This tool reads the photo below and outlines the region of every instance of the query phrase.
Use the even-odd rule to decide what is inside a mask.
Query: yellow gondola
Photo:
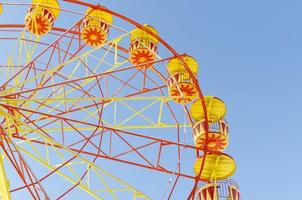
[[[0,16],[3,12],[3,6],[0,2]]]
[[[55,20],[59,15],[60,11],[60,6],[57,0],[32,0],[32,5],[28,12],[28,13],[25,18],[25,25],[30,32],[36,35],[40,36],[45,34],[49,32],[52,28],[54,24]]]
[[[233,158],[225,154],[214,154],[210,153],[212,154],[207,154],[205,159],[205,163],[201,173],[200,176],[201,179],[212,180],[223,180],[228,178],[234,174],[236,168],[236,164]],[[201,168],[203,157],[201,157],[196,160],[194,167],[194,171],[197,176],[198,176],[201,169]]]
[[[216,97],[212,96],[206,96],[204,97],[207,109],[208,116],[208,120],[212,122],[216,122],[220,120],[225,116],[226,112],[226,107],[223,101]],[[191,116],[192,116],[194,120],[198,122],[204,119],[204,113],[201,100],[196,100],[192,105],[190,109]]]
[[[157,52],[158,50],[158,38],[154,37],[145,31],[139,28],[136,28],[131,32],[130,37],[130,43],[129,56],[130,62],[134,65],[139,65],[140,68],[152,66],[152,62],[155,61]],[[151,32],[158,36],[159,34],[157,30],[151,26],[144,24],[146,25],[142,25]],[[145,65],[141,65],[145,63],[147,64]]]
[[[168,70],[171,75],[168,80],[167,83],[169,90],[169,95],[172,97],[178,97],[173,100],[178,103],[188,103],[192,101],[198,94],[197,90],[194,83],[193,78],[187,70],[185,66],[185,65],[190,69],[194,76],[196,76],[198,71],[198,64],[196,60],[192,57],[187,55],[184,55],[180,57],[182,58],[174,58],[170,60],[167,66]]]
[[[86,16],[83,21],[81,25],[81,35],[82,39],[87,45],[95,47],[100,46],[101,46],[106,42],[109,32],[110,25],[111,25],[113,20],[112,15],[106,12],[105,12],[98,8],[88,8],[86,12]]]
[[[205,124],[205,120],[201,120],[203,121],[198,122],[193,126],[194,140],[196,147],[203,149],[206,147],[208,151],[217,151],[222,152],[228,145],[228,125],[226,121],[222,120],[213,123],[209,123],[209,128],[207,142],[205,146],[206,135]]]

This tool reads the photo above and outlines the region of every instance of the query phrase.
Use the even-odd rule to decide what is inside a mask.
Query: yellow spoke
[[[106,182],[104,182],[103,175],[107,176],[114,180],[118,182],[125,187],[134,194],[142,194],[134,188],[121,180],[119,178],[115,177],[106,171],[85,158],[81,156],[77,153],[73,151],[52,139],[47,136],[47,135],[43,133],[43,131],[38,129],[36,132],[39,136],[39,137],[45,141],[45,144],[52,146],[54,148],[58,148],[66,152],[67,153],[69,153],[81,161],[78,162],[83,162],[90,166],[91,166],[91,168],[95,173],[95,174],[100,180],[104,185],[106,188]],[[97,199],[102,199],[87,187],[87,186],[80,182],[74,180],[65,174],[59,171],[55,169],[57,168],[51,165],[41,158],[38,157],[34,155],[25,149],[19,146],[20,145],[15,145],[19,151],[23,151],[22,152],[30,157],[37,162],[41,164],[47,168],[53,171],[57,174],[59,175],[73,184],[77,184],[79,188],[86,192],[92,196]],[[35,130],[32,127],[27,124],[26,124],[21,121],[18,122],[27,127],[29,129]],[[141,198],[146,199],[150,199],[150,198],[143,194]],[[25,143],[30,145],[32,148],[36,148],[29,142]],[[16,120],[20,120],[13,117],[15,116],[10,115],[10,117],[15,119]],[[10,137],[8,141],[13,143],[13,142]],[[110,191],[112,191],[111,188]]]
[[[109,101],[105,105],[105,107],[109,105],[109,103],[118,102],[134,113],[122,122],[117,123],[116,119],[117,111],[118,113],[117,105],[113,107],[114,112],[113,113],[114,120],[113,125],[106,120],[102,118],[101,120],[106,126],[121,129],[139,129],[144,128],[148,129],[161,128],[170,128],[185,127],[189,127],[192,125],[190,123],[176,124],[166,124],[161,122],[162,116],[164,114],[163,109],[164,103],[171,101],[177,97],[153,97],[114,97],[92,98],[69,98],[63,99],[59,98],[45,99],[0,99],[0,102],[6,103],[10,105],[18,106],[16,105],[23,102],[43,102],[49,105],[53,102],[69,103],[72,102],[72,105],[76,105],[79,110],[76,112],[85,112],[86,114],[82,120],[83,121],[89,121],[91,118],[99,120],[98,114],[99,110],[91,111],[82,107],[79,103],[82,102],[89,102],[98,101],[98,102],[105,101],[103,102]],[[157,122],[153,121],[142,114],[145,110],[159,102],[158,115]],[[142,109],[141,110],[137,110],[127,104],[127,102],[136,102],[143,101],[141,102],[154,101],[150,104],[149,104]],[[143,125],[128,125],[125,123],[136,117],[140,117],[146,120],[147,124]],[[44,114],[46,115],[41,114],[40,117],[34,120],[36,122],[46,119],[47,114],[51,113],[55,109],[50,109]],[[92,130],[92,128],[84,128],[78,123],[74,123],[75,127],[79,130]],[[64,131],[69,131],[73,130],[73,128],[64,127]],[[57,131],[61,129],[52,128],[54,129],[46,129],[52,131]],[[59,126],[60,126],[59,122],[53,122]],[[27,132],[21,130],[18,132]],[[5,110],[1,111],[5,113]],[[107,109],[112,109],[111,107]]]
[[[70,60],[65,63],[61,64],[53,69],[51,70],[45,71],[47,72],[42,73],[43,75],[50,74],[52,77],[53,72],[54,72],[61,67],[61,66],[66,65],[76,60],[77,59],[79,60],[77,66],[76,64],[76,68],[82,64],[82,59],[86,57],[97,50],[101,48],[101,47],[94,49],[89,51]],[[68,90],[63,93],[63,88],[62,88],[57,92],[56,97],[63,98],[64,98],[64,96],[68,95],[77,90],[77,88],[72,88]],[[77,84],[81,87],[83,87],[88,84],[95,80],[95,77],[90,77],[92,78],[88,78],[81,83]],[[128,62],[129,61],[125,61],[116,65],[110,69],[104,72],[105,73],[109,72],[119,67]],[[104,44],[104,46],[113,42],[116,40],[120,39],[121,36],[118,37]],[[40,73],[38,77],[38,75],[35,77],[30,80],[33,81],[37,79],[42,75]],[[61,101],[63,102],[58,103],[56,107],[53,108],[57,108],[63,104],[65,102]],[[104,58],[100,60],[98,65],[97,65],[95,71],[99,66],[99,65],[104,59]],[[7,91],[7,93],[12,92],[14,90],[10,88],[12,91]],[[75,72],[74,70],[71,74],[71,77]],[[25,82],[21,83],[19,85],[25,84]],[[37,91],[33,94],[37,95]],[[50,112],[54,110],[50,109],[49,112]],[[30,97],[33,98],[34,98],[34,96]],[[109,52],[109,51],[110,50],[106,51]],[[126,35],[129,33],[125,34]],[[71,78],[70,76],[69,79]],[[72,77],[75,78],[77,77]],[[45,106],[40,106],[43,107]]]
[[[100,200],[102,199],[95,193],[89,189],[84,185],[75,181],[71,178],[63,173],[59,171],[54,172],[59,175],[68,181],[73,184],[77,184],[79,188],[80,188],[84,191],[91,195],[93,197]],[[53,171],[57,169],[56,168],[50,165],[45,161],[35,156],[31,153],[25,150],[25,149],[18,146],[17,145],[17,149],[21,152],[25,154],[40,164],[49,169]]]
[[[166,100],[164,99],[162,99],[160,105],[158,119],[157,124],[158,126],[161,125],[161,121],[163,109],[164,102],[166,102]]]
[[[131,129],[148,129],[171,128],[178,128],[178,127],[182,128],[190,126],[192,126],[192,124],[173,124],[159,123],[161,124],[151,125],[140,125],[134,126],[129,125],[119,126],[106,126],[109,128],[124,130]],[[51,133],[52,132],[59,132],[63,130],[60,128],[46,128],[42,130],[44,130],[47,132]],[[80,127],[76,129],[79,131],[91,131],[95,130],[95,127],[88,127],[84,128]],[[35,131],[34,132],[38,129],[27,129],[25,128],[21,130],[18,132],[23,134],[26,133],[27,133],[31,131]],[[63,127],[64,131],[68,132],[75,131],[74,128],[67,127]]]
[[[151,124],[153,125],[156,124],[152,122],[149,118],[145,117],[142,113],[146,110],[151,107],[155,104],[159,102],[159,100],[155,100],[154,102],[146,106],[138,111],[137,111],[130,106],[124,102],[119,102],[130,110],[134,112],[134,114],[129,117],[123,121],[123,122],[118,125],[118,126],[122,126],[124,124],[137,116],[139,116],[146,120],[147,121]]]
[[[1,199],[6,200],[11,200],[11,195],[9,189],[9,183],[7,179],[6,172],[3,160],[4,160],[3,155],[0,154],[0,195]]]
[[[16,102],[20,103],[27,102],[38,102],[42,101],[48,103],[50,103],[56,101],[70,102],[79,101],[111,101],[109,102],[118,101],[133,101],[152,100],[158,100],[166,102],[171,101],[172,101],[175,99],[182,99],[188,97],[186,96],[172,96],[174,97],[166,96],[135,96],[131,97],[97,97],[77,98],[46,98],[48,99],[43,98],[39,98],[21,99],[0,99],[0,102],[8,103],[9,102]]]

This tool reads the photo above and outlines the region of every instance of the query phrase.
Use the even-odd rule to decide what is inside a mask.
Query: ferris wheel
[[[0,30],[0,77],[0,197],[5,200],[14,199],[161,199],[240,200],[239,186],[230,178],[234,173],[236,165],[232,157],[222,152],[229,144],[228,124],[225,119],[226,107],[223,101],[215,96],[204,96],[198,84],[198,63],[191,55],[177,53],[160,35],[158,29],[146,24],[142,25],[122,15],[102,6],[76,0],[35,0],[26,2],[15,0],[1,3]]]

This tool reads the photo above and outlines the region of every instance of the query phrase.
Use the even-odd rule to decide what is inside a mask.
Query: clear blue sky
[[[197,58],[200,64],[199,80],[205,94],[218,96],[224,100],[228,107],[227,118],[231,127],[231,144],[226,151],[236,159],[238,166],[235,179],[239,182],[244,200],[264,200],[283,199],[300,200],[300,181],[302,177],[300,172],[302,163],[301,153],[302,135],[299,118],[302,112],[301,101],[301,86],[302,64],[301,49],[302,39],[301,12],[302,2],[297,0],[286,1],[260,0],[248,1],[232,0],[226,1],[204,0],[145,0],[115,1],[96,1],[139,22],[153,24],[160,32],[161,36],[169,42],[180,53],[185,52]]]

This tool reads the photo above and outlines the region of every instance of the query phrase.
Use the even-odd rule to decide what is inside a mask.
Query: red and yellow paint
[[[186,104],[194,100],[198,94],[198,92],[195,86],[194,79],[194,78],[196,78],[191,76],[188,70],[190,70],[194,76],[197,76],[198,68],[198,64],[195,59],[190,56],[186,55],[184,55],[179,57],[171,59],[167,65],[168,70],[171,75],[168,80],[167,83],[169,90],[169,95],[172,97],[177,97],[174,101],[181,104]],[[183,98],[178,98],[181,97]]]
[[[60,11],[60,6],[57,0],[32,0],[32,5],[28,12],[28,13],[25,18],[25,25],[30,32],[38,36],[39,36],[43,35],[47,33],[53,28],[55,20],[59,15]]]
[[[130,62],[134,65],[139,65],[139,67],[144,68],[152,66],[152,61],[153,63],[156,59],[156,55],[158,50],[158,42],[157,38],[154,37],[148,33],[146,31],[139,28],[136,28],[131,32],[130,37],[130,43],[129,56]],[[150,32],[157,36],[159,35],[157,30],[151,26],[145,24],[144,27],[146,29]],[[144,64],[146,65],[141,65]]]
[[[82,24],[81,25],[81,36],[83,41],[88,45],[94,47],[102,46],[106,41],[108,36],[109,30],[109,28],[112,23],[112,15],[103,11],[99,8],[88,8],[86,12],[86,16],[83,20]]]

